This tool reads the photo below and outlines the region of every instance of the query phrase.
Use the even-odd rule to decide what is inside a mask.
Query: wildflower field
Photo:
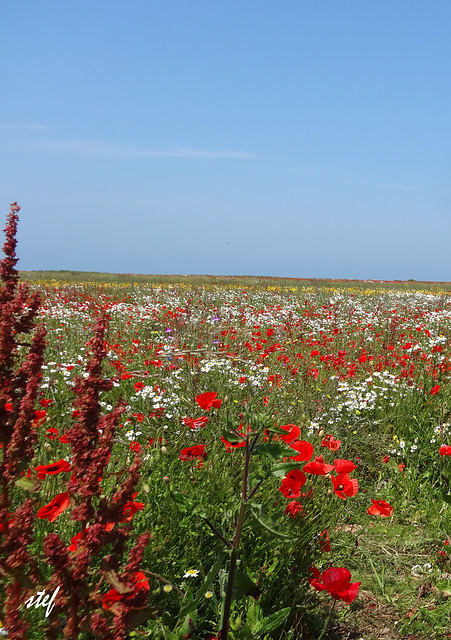
[[[18,208],[13,208],[7,223],[0,296],[0,485],[0,633],[9,638],[192,639],[430,639],[450,637],[451,569],[449,546],[451,539],[451,286],[444,284],[303,281],[259,278],[94,276],[87,281],[82,274],[20,273],[15,270],[15,228]]]

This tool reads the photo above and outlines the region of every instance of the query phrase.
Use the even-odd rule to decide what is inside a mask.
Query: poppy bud
[[[322,437],[324,433],[324,430],[322,429],[320,429],[318,433],[319,437]]]
[[[160,450],[162,452],[160,453],[167,454],[167,448],[163,445]]]
[[[169,484],[170,480],[169,476],[165,475],[163,478],[163,481],[168,484]]]

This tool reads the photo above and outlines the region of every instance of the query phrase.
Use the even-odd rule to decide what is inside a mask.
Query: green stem
[[[320,636],[319,636],[318,640],[322,640],[326,632],[331,616],[335,608],[336,602],[338,601],[334,600],[332,607],[329,608],[329,613],[327,618],[325,622],[325,624]]]
[[[249,438],[248,432],[246,436],[245,457],[242,481],[240,510],[239,514],[232,547],[228,574],[228,578],[220,625],[221,640],[227,640],[228,634],[230,613],[233,593],[233,586],[235,573],[236,569],[242,530],[244,522],[247,503],[247,486],[249,470],[250,453]]]

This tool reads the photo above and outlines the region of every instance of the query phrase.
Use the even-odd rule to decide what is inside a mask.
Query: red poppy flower
[[[58,438],[59,433],[58,429],[54,428],[55,427],[51,427],[46,429],[46,437],[53,440],[54,439]]]
[[[387,455],[385,456],[384,457],[382,461],[384,463],[388,463],[390,459],[391,458]]]
[[[324,463],[323,456],[316,456],[314,461],[309,462],[303,467],[303,471],[310,474],[315,475],[325,475],[331,471],[335,469],[334,465]]]
[[[71,538],[71,543],[67,548],[67,550],[72,552],[77,550],[78,546],[78,544],[80,541],[82,537],[82,532],[80,532]]]
[[[279,435],[281,440],[288,444],[293,443],[300,434],[300,428],[296,425],[291,424],[287,425],[283,425],[278,428],[282,429],[288,433],[283,435]]]
[[[197,459],[201,460],[205,460],[207,456],[206,449],[206,445],[196,445],[191,447],[185,448],[181,450],[179,457],[182,460],[193,460]]]
[[[346,499],[346,497],[351,497],[357,494],[358,490],[358,480],[350,478],[349,474],[340,474],[336,476],[331,475],[331,479],[334,487],[334,490],[337,496],[342,499]]]
[[[12,412],[13,410],[13,403],[11,402],[7,403],[5,403],[5,411]]]
[[[40,479],[44,479],[46,475],[55,475],[62,472],[66,472],[71,470],[71,465],[66,461],[62,459],[57,462],[46,465],[39,465],[35,467],[35,471],[37,471],[37,477]]]
[[[356,598],[361,582],[350,583],[351,575],[347,568],[331,567],[321,574],[317,568],[313,567],[310,571],[314,574],[309,579],[311,586],[320,591],[327,590],[334,599],[338,599],[348,603],[352,602]]]
[[[304,515],[305,513],[303,506],[298,502],[294,500],[288,504],[285,510],[285,514],[291,516],[289,517],[294,518],[299,514]]]
[[[221,441],[225,444],[226,452],[230,452],[231,449],[244,447],[246,445],[245,438],[243,435],[243,440],[239,442],[232,442],[234,443],[227,441],[222,435],[221,437]]]
[[[313,445],[306,441],[296,441],[291,444],[290,447],[299,453],[295,456],[290,456],[290,459],[297,461],[308,461],[312,457],[314,450]]]
[[[194,430],[195,429],[201,428],[205,427],[205,426],[209,420],[210,419],[205,416],[204,417],[194,418],[190,418],[188,417],[184,418],[183,423],[187,426]]]
[[[124,519],[119,521],[121,523],[130,522],[134,514],[139,510],[143,510],[145,503],[137,502],[133,502],[134,498],[138,495],[138,491],[132,495],[132,500],[126,503],[123,508],[122,515],[126,516]]]
[[[279,489],[285,497],[290,498],[298,498],[301,492],[300,489],[306,481],[306,477],[304,473],[299,469],[294,469],[289,471],[286,477],[282,480],[282,484]]]
[[[451,456],[451,445],[443,445],[439,448],[439,452],[442,457],[447,456]]]
[[[355,469],[357,468],[357,464],[356,466],[352,461],[343,459],[338,459],[334,460],[334,465],[338,474],[346,473],[350,473]]]
[[[125,380],[129,379],[133,377],[132,374],[128,373],[129,372],[125,372],[121,374],[121,380]]]
[[[393,512],[393,508],[390,504],[383,500],[378,501],[378,500],[371,499],[373,505],[366,510],[369,515],[379,515],[382,517],[387,517],[391,516]]]
[[[321,446],[326,447],[332,451],[336,451],[340,448],[341,444],[341,440],[335,439],[332,435],[328,434],[324,437],[324,438],[321,444]]]
[[[61,513],[68,507],[70,502],[69,497],[67,492],[59,494],[52,499],[50,503],[41,508],[37,513],[37,517],[41,519],[47,519],[51,522],[54,522]]]
[[[54,403],[54,400],[52,399],[41,399],[39,402],[40,405],[45,408],[48,406],[49,406]]]
[[[195,397],[196,401],[203,410],[209,411],[212,407],[218,409],[221,407],[222,401],[221,399],[217,398],[218,394],[214,392],[206,392]]]
[[[320,533],[319,538],[319,545],[322,552],[330,552],[331,548],[328,531],[326,528],[324,531]]]
[[[431,389],[430,394],[431,395],[435,395],[439,392],[440,388],[440,385],[436,385]]]
[[[134,575],[133,579],[134,585],[132,593],[121,594],[114,588],[109,590],[102,598],[102,608],[109,609],[115,604],[120,601],[126,603],[130,599],[134,598],[138,593],[140,591],[150,591],[150,585],[144,573],[138,571]]]
[[[143,382],[136,382],[134,385],[134,387],[137,392],[144,388],[144,386],[145,386]]]
[[[34,413],[35,420],[41,420],[45,418],[47,414],[47,411],[43,409],[44,410],[35,410]]]

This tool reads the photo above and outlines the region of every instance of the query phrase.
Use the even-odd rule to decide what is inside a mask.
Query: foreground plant
[[[47,588],[62,587],[55,601],[55,614],[52,619],[52,627],[56,632],[59,622],[56,616],[62,612],[65,617],[64,637],[76,640],[82,630],[89,630],[98,638],[121,640],[137,621],[132,619],[135,612],[140,611],[139,623],[151,614],[146,605],[150,587],[144,575],[139,570],[149,538],[149,533],[141,534],[130,552],[128,564],[121,567],[121,561],[131,534],[130,528],[118,524],[128,522],[135,511],[133,499],[141,465],[140,454],[136,455],[122,486],[108,500],[102,485],[113,447],[113,435],[125,407],[120,403],[107,415],[101,415],[100,392],[110,390],[113,382],[103,379],[102,372],[103,350],[106,319],[102,316],[94,329],[94,336],[90,343],[92,354],[86,370],[86,377],[77,379],[74,390],[77,397],[74,403],[76,422],[64,437],[71,448],[70,460],[72,472],[67,488],[67,493],[56,496],[67,506],[71,503],[71,519],[79,523],[80,529],[68,548],[57,533],[49,533],[44,540],[44,553],[55,572]],[[104,581],[112,587],[105,595],[100,589]],[[92,579],[93,573],[100,573],[101,580]]]
[[[334,464],[327,464],[318,456],[313,463],[314,445],[300,438],[300,428],[294,424],[275,426],[273,416],[254,412],[246,405],[237,428],[229,419],[221,437],[228,455],[240,457],[241,465],[240,493],[234,507],[227,505],[224,510],[236,514],[234,522],[224,530],[215,520],[215,515],[208,505],[209,500],[172,491],[171,495],[183,513],[190,513],[204,521],[224,546],[195,597],[183,605],[179,614],[180,623],[171,631],[166,628],[165,635],[168,640],[179,638],[193,638],[201,630],[196,627],[196,615],[205,593],[219,576],[221,597],[218,628],[216,639],[227,640],[231,637],[262,637],[284,623],[292,612],[291,607],[284,607],[264,617],[262,610],[254,621],[255,609],[248,602],[246,617],[236,619],[236,604],[248,595],[258,600],[264,592],[264,582],[257,584],[244,568],[248,565],[247,551],[249,545],[245,539],[249,534],[249,526],[256,532],[266,531],[275,539],[298,545],[294,548],[304,554],[330,552],[329,532],[320,525],[323,515],[311,499],[316,490],[315,476],[329,476],[336,485],[336,492],[343,501],[357,493],[359,484],[347,474],[346,479],[352,490],[342,487],[343,477],[330,475],[331,471],[345,470],[351,473],[357,466],[349,460],[336,460]],[[264,485],[273,484],[276,477],[282,478],[279,490],[284,498],[291,500],[285,508],[285,515],[297,520],[298,532],[294,533],[275,522],[261,502]],[[181,450],[179,457],[183,462],[197,462],[197,470],[208,464],[208,451],[206,445],[195,445]],[[205,410],[211,410],[207,400],[218,394],[206,393],[196,397],[197,404]],[[318,541],[314,548],[310,544],[315,531]],[[219,399],[215,399],[217,409],[222,405]],[[301,493],[308,482],[309,490]],[[323,485],[330,486],[324,477]],[[327,496],[327,488],[323,495]]]
[[[100,394],[112,388],[112,381],[103,379],[104,338],[107,322],[105,316],[99,319],[90,342],[91,355],[84,378],[78,378],[74,384],[76,422],[62,438],[72,448],[69,458],[30,468],[35,455],[38,429],[47,414],[45,409],[35,410],[41,383],[46,331],[42,325],[35,332],[30,343],[23,337],[32,334],[40,302],[39,294],[30,295],[27,286],[18,285],[15,253],[17,224],[19,207],[14,203],[9,214],[4,249],[6,256],[0,263],[0,273],[3,283],[0,293],[0,434],[2,454],[0,465],[0,583],[2,587],[1,615],[8,637],[17,640],[25,639],[30,625],[23,615],[24,605],[32,606],[37,591],[36,608],[40,606],[42,595],[52,593],[52,615],[42,621],[48,638],[62,637],[77,640],[85,631],[102,640],[123,640],[130,629],[148,618],[151,612],[146,606],[150,587],[146,576],[139,570],[150,535],[146,532],[139,536],[132,547],[131,518],[143,505],[134,501],[141,463],[139,452],[127,472],[127,478],[108,500],[105,474],[113,449],[113,435],[125,407],[120,401],[108,415],[101,415]],[[55,522],[67,509],[81,528],[68,545],[58,533],[50,532],[44,537],[42,550],[31,549],[37,524],[41,521]],[[71,471],[66,490],[54,495],[49,503],[39,508],[35,497],[24,499],[24,490],[35,494],[47,477]],[[54,573],[48,581],[44,577],[44,563],[52,565]],[[128,561],[122,560],[128,548]],[[105,584],[113,588],[105,592]],[[26,469],[27,477],[21,478]]]
[[[0,466],[0,583],[2,587],[1,604],[2,616],[7,626],[9,637],[15,640],[25,637],[29,624],[20,616],[19,609],[27,589],[32,589],[42,578],[36,559],[30,548],[33,542],[35,521],[34,512],[36,501],[30,498],[24,499],[20,486],[21,476],[33,457],[37,436],[35,426],[35,407],[42,376],[41,372],[45,347],[45,330],[43,326],[35,329],[35,321],[41,298],[37,293],[31,295],[27,286],[18,283],[16,248],[16,236],[19,206],[12,203],[5,230],[6,240],[3,249],[6,256],[0,263],[0,273],[2,284],[0,291],[0,436],[2,455]]]

